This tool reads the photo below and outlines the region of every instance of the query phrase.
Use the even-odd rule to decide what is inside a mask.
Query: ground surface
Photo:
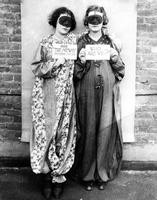
[[[113,181],[109,183],[104,191],[100,191],[95,187],[92,192],[88,192],[83,189],[80,185],[75,183],[71,181],[68,181],[65,186],[64,194],[60,200],[157,200],[157,171],[141,171],[143,172],[135,171],[121,171],[118,177]],[[44,199],[40,192],[40,176],[36,176],[28,169],[13,169],[15,170],[10,169],[6,169],[2,168],[4,169],[0,169],[0,200],[44,200]]]

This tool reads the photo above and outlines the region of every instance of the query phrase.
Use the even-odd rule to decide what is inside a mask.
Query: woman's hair
[[[90,6],[87,8],[84,20],[84,25],[87,26],[88,26],[88,16],[89,12],[93,11],[97,11],[103,13],[103,25],[107,25],[109,21],[107,16],[106,13],[105,9],[102,7],[95,5],[91,5],[93,6]]]
[[[59,17],[61,14],[65,14],[65,13],[69,15],[71,17],[72,23],[70,30],[71,31],[73,31],[76,27],[76,22],[73,12],[65,7],[61,7],[59,8],[58,8],[52,12],[49,16],[48,21],[49,24],[55,28],[56,28],[57,21]]]

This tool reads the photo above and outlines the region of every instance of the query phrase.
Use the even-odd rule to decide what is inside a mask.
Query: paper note
[[[86,45],[86,60],[109,60],[110,58],[110,45]]]
[[[52,53],[52,57],[55,58],[62,58],[64,57],[65,59],[76,60],[77,56],[77,45],[73,44],[54,44],[53,46]]]

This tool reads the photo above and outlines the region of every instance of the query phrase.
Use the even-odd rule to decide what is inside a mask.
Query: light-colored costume
[[[74,160],[74,155],[76,136],[75,108],[75,102],[73,86],[73,78],[74,62],[71,60],[66,60],[64,64],[59,66],[60,67],[55,66],[56,60],[52,58],[52,51],[54,43],[67,44],[76,44],[76,39],[73,34],[69,34],[67,37],[62,40],[59,40],[52,35],[42,40],[40,44],[32,64],[32,70],[35,76],[35,81],[33,89],[32,98],[32,104],[33,132],[30,145],[31,147],[31,164],[32,170],[36,173],[46,173],[51,172],[52,178],[52,182],[64,182],[66,179],[64,175],[69,171],[73,164]]]

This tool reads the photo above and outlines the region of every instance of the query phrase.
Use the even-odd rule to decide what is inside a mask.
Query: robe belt
[[[101,61],[93,61],[93,63],[92,63],[94,66],[96,71],[95,84],[95,89],[98,89],[103,88],[104,84],[103,78],[101,74],[100,68],[101,64]]]

